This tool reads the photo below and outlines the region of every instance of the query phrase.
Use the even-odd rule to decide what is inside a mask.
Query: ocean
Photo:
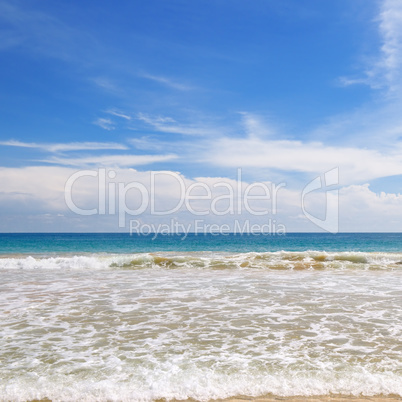
[[[213,400],[230,398],[341,397],[384,397],[402,398],[402,233],[353,234],[289,234],[283,235],[189,235],[69,234],[0,234],[0,401],[26,401],[45,398],[55,401],[100,401]]]

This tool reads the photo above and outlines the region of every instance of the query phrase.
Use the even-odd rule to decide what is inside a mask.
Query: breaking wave
[[[257,269],[280,270],[341,270],[345,269],[366,270],[395,270],[402,269],[402,253],[364,252],[328,252],[316,251],[294,252],[279,251],[281,252],[249,253],[224,253],[198,252],[176,253],[172,252],[125,254],[92,254],[76,255],[42,256],[13,255],[0,257],[0,269],[75,269],[79,270],[102,269],[187,269]]]

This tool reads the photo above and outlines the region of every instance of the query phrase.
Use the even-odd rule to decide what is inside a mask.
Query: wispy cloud
[[[340,83],[344,85],[365,84],[370,86],[375,89],[386,88],[392,93],[401,88],[402,84],[402,2],[398,0],[383,0],[381,4],[379,14],[377,19],[378,23],[378,29],[382,44],[377,58],[373,60],[367,68],[363,77],[352,78],[344,77],[340,77]]]
[[[312,134],[315,138],[321,139],[325,138],[333,143],[340,143],[367,148],[376,149],[385,155],[397,145],[402,140],[402,118],[401,114],[402,104],[402,2],[398,0],[383,0],[378,2],[378,14],[374,21],[377,25],[378,34],[381,42],[375,57],[371,58],[361,75],[356,77],[340,77],[340,83],[346,86],[357,84],[367,85],[374,89],[382,89],[363,105],[349,112],[329,117],[327,123],[316,128]]]
[[[92,123],[106,130],[110,131],[115,129],[115,125],[111,119],[109,118],[98,118]]]
[[[27,7],[27,2],[22,6],[21,2],[14,1],[0,0],[0,21],[5,22],[8,28],[6,38],[7,42],[7,46],[18,46],[40,54],[65,60],[81,60],[89,54],[88,50],[95,42],[91,36],[86,32],[78,30],[66,24],[59,19],[45,12],[35,9]],[[77,46],[77,43],[81,45],[85,43],[85,46]]]
[[[319,174],[339,166],[342,181],[342,185],[361,182],[376,178],[398,174],[402,174],[402,159],[399,152],[385,154],[375,150],[336,146],[329,146],[321,143],[283,140],[265,140],[254,138],[235,139],[224,137],[217,140],[204,156],[205,160],[219,166],[234,167],[246,167],[265,168],[279,170],[286,172],[302,172]]]
[[[321,141],[297,140],[289,140],[284,133],[280,133],[258,116],[247,112],[241,112],[242,131],[238,132],[236,137],[225,135],[224,130],[218,131],[212,142],[208,136],[200,136],[196,139],[191,141],[176,141],[172,143],[148,136],[130,139],[129,142],[138,149],[155,151],[170,150],[179,154],[181,161],[203,164],[207,161],[209,166],[214,166],[218,168],[254,168],[257,175],[261,174],[261,170],[276,172],[282,172],[282,178],[293,177],[297,172],[309,175],[323,173],[335,167],[340,167],[341,185],[366,182],[376,178],[385,177],[402,173],[402,147],[395,142],[391,148],[384,145],[381,149],[362,147],[351,144],[326,144]],[[154,118],[144,115],[138,115],[141,120],[151,125],[158,131],[166,131],[171,121],[172,127],[181,126],[171,118]],[[395,135],[398,127],[394,127]]]
[[[383,39],[383,43],[381,48],[382,58],[378,66],[383,69],[385,78],[393,90],[396,83],[401,84],[402,50],[402,3],[398,0],[385,0],[383,3],[380,15],[380,23],[379,28]]]
[[[131,114],[122,110],[114,109],[110,109],[105,111],[106,114],[114,117],[113,119],[109,117],[99,117],[92,123],[106,130],[110,131],[122,126],[127,129],[134,130],[142,129],[138,125],[139,122],[144,123],[155,132],[185,135],[192,136],[214,136],[221,135],[223,129],[212,125],[208,125],[204,122],[200,123],[195,122],[187,123],[182,123],[169,116],[151,115],[144,113]]]
[[[98,87],[107,92],[115,95],[119,95],[123,93],[123,92],[115,82],[109,78],[103,77],[96,77],[90,80],[91,81]]]
[[[168,154],[166,155],[110,155],[90,156],[78,158],[74,158],[54,157],[39,161],[42,162],[65,166],[85,167],[89,166],[120,167],[132,167],[174,160],[178,157],[174,154]]]
[[[272,127],[268,126],[268,124],[262,121],[260,117],[248,112],[238,112],[242,117],[242,123],[246,133],[250,137],[256,137],[254,136],[263,137],[269,137],[273,135],[274,131]]]
[[[156,131],[167,133],[187,135],[196,136],[201,136],[220,135],[221,131],[219,128],[202,125],[195,124],[187,125],[177,123],[174,119],[170,117],[152,116],[142,113],[138,113],[136,117],[139,120],[149,125]]]
[[[146,73],[142,73],[144,74],[140,74],[140,76],[147,79],[158,83],[173,89],[181,91],[188,91],[193,90],[196,88],[195,87],[181,83],[178,82],[174,80],[163,76],[159,76]]]
[[[186,141],[182,140],[173,142],[174,141],[164,140],[156,136],[144,136],[137,138],[132,138],[127,140],[135,149],[143,151],[162,152],[170,152],[178,155],[181,163],[185,162],[190,163],[197,163],[199,158],[197,157],[208,148],[206,141],[192,141],[191,137]]]
[[[132,120],[132,117],[129,115],[121,111],[114,109],[109,109],[111,110],[107,110],[106,113],[110,114],[117,117],[124,119],[128,121]]]
[[[83,167],[90,166],[107,166],[120,167],[145,165],[160,162],[170,161],[179,158],[175,153],[159,155],[88,155],[80,157],[67,157],[63,153],[71,151],[123,150],[127,150],[130,148],[123,144],[114,143],[92,142],[82,142],[60,143],[51,144],[47,143],[31,143],[12,140],[0,141],[0,146],[7,146],[28,148],[37,149],[56,154],[49,158],[36,161],[65,166]],[[153,150],[157,150],[155,147]]]
[[[0,145],[7,146],[19,147],[40,149],[44,151],[51,152],[65,152],[70,151],[93,150],[126,150],[129,148],[125,145],[116,143],[88,142],[54,143],[56,144],[48,143],[31,143],[23,142],[15,140],[10,140],[6,141],[1,141]]]
[[[175,144],[170,141],[161,141],[156,138],[154,138],[147,136],[143,136],[139,138],[132,138],[128,140],[135,148],[136,149],[140,150],[153,151],[158,151],[175,147]]]

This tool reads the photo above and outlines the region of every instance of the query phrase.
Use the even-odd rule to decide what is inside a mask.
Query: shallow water
[[[3,400],[25,400],[46,397],[55,400],[152,400],[160,398],[204,400],[249,395],[305,396],[314,395],[402,395],[402,275],[401,254],[336,252],[217,253],[203,252],[171,253],[108,255],[91,254],[36,258],[25,255],[15,255],[0,259],[1,284],[0,289],[0,395]]]

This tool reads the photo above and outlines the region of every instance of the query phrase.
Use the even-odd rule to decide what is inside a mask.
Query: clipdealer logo
[[[218,223],[209,224],[205,223],[203,227],[196,226],[205,221],[194,218],[201,216],[218,217],[228,215],[240,217],[244,214],[258,217],[277,214],[279,192],[286,187],[286,183],[256,182],[249,184],[243,182],[241,169],[237,169],[237,181],[222,180],[210,184],[200,181],[189,183],[178,173],[170,171],[150,171],[149,180],[135,180],[128,182],[117,177],[116,170],[102,168],[95,170],[84,170],[78,171],[69,177],[65,185],[65,203],[74,214],[86,216],[95,215],[118,215],[118,228],[126,228],[128,216],[140,217],[144,215],[159,217],[168,216],[172,217],[179,212],[185,212],[194,216],[193,224],[182,224],[177,221],[175,225],[159,224],[150,224],[138,219],[130,221],[130,231],[135,230],[141,234],[162,226],[164,232],[186,228],[203,232],[226,233],[230,230],[234,232],[262,232],[281,233],[285,232],[285,226],[274,219],[265,220],[262,224],[251,224],[249,220],[232,219],[232,227],[225,222],[219,226]],[[320,176],[316,177],[303,188],[301,195],[301,208],[305,217],[321,229],[333,233],[338,232],[338,190],[333,188],[339,183],[339,169],[335,168]],[[73,198],[73,190],[75,186],[82,186],[85,181],[95,180],[97,189],[97,204],[95,208],[85,208],[76,204]],[[307,211],[305,197],[311,193],[325,191],[326,209],[324,220]],[[175,202],[173,206],[158,205],[158,195],[165,182],[170,181],[175,187],[174,198]],[[135,209],[131,204],[135,200]]]
[[[337,167],[324,173],[323,177],[319,176],[315,178],[304,187],[301,197],[301,205],[304,215],[313,223],[320,228],[330,233],[339,233],[339,191],[337,187],[339,184],[339,168]],[[315,191],[320,191],[324,189],[325,197],[325,214],[323,220],[317,217],[307,211],[305,205],[305,199],[306,195]]]

